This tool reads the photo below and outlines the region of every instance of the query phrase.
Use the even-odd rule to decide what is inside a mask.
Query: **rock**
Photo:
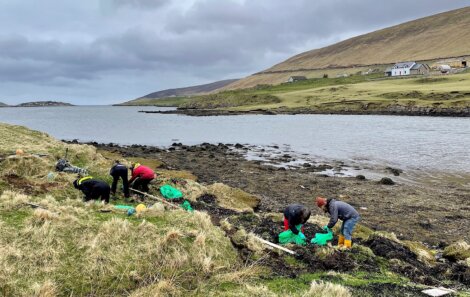
[[[394,185],[395,183],[391,178],[385,177],[383,178],[379,181],[380,184],[385,185]]]
[[[303,165],[301,166],[305,167],[309,167],[313,166],[309,163],[303,163]]]
[[[389,167],[387,167],[386,170],[387,170],[393,174],[394,176],[398,176],[402,173],[404,172],[400,169]]]
[[[358,180],[364,180],[367,178],[363,175],[357,175],[355,178]]]
[[[242,149],[240,148],[244,148],[244,146],[242,144],[238,143],[236,143],[235,146],[235,148]]]
[[[425,229],[429,229],[428,230],[432,228],[432,224],[430,219],[423,219],[425,220],[421,220],[418,224]]]
[[[281,171],[286,171],[286,168],[282,167],[280,167],[276,170]]]

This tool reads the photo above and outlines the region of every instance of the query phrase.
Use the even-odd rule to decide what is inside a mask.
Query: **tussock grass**
[[[470,258],[470,245],[466,242],[462,240],[457,242],[456,242],[448,246],[444,249],[444,256],[450,258],[458,260],[464,260],[468,258]]]
[[[349,290],[346,288],[340,285],[326,282],[317,282],[315,281],[311,283],[311,286],[308,292],[301,297],[348,297],[352,296]]]
[[[241,211],[251,211],[259,205],[260,199],[252,194],[247,193],[240,189],[234,188],[221,183],[216,183],[207,187],[208,191],[211,195],[215,195],[220,206],[230,209]]]
[[[68,203],[73,201],[53,201],[51,196],[38,201],[49,209],[29,210],[29,217],[23,226],[14,226],[0,224],[1,237],[0,276],[0,292],[7,295],[24,296],[47,296],[76,294],[81,295],[114,296],[149,286],[152,292],[170,290],[184,291],[196,288],[199,282],[220,273],[237,271],[237,254],[230,242],[220,229],[213,226],[207,214],[197,212],[193,215],[179,210],[160,213],[158,226],[152,223],[154,216],[146,211],[144,220],[133,221],[112,215],[104,219],[95,215],[95,206],[82,203]],[[0,209],[15,207],[32,198],[9,191],[0,195]]]

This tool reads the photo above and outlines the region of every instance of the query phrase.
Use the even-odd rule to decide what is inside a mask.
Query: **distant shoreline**
[[[50,101],[36,101],[34,102],[28,102],[22,103],[15,105],[0,105],[0,107],[52,107],[71,106],[75,106],[75,105],[68,103],[64,102]]]
[[[360,111],[356,110],[352,111],[346,110],[322,111],[307,109],[257,109],[245,111],[231,110],[205,109],[182,109],[159,111],[148,111],[142,110],[138,112],[145,113],[174,114],[179,114],[191,116],[224,116],[247,115],[295,115],[318,114],[352,115],[383,115],[406,116],[421,116],[444,117],[470,117],[470,108],[462,109],[458,110],[448,109],[420,108],[407,109],[400,106],[393,106],[386,110],[366,110]]]

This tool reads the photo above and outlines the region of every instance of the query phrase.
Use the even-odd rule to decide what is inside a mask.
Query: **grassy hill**
[[[141,159],[142,163],[156,168],[159,178],[151,184],[151,193],[161,198],[158,187],[178,179],[177,186],[194,206],[204,211],[187,212],[179,208],[175,209],[148,199],[144,201],[148,209],[131,217],[107,204],[82,202],[81,195],[71,184],[76,175],[54,172],[54,164],[68,147],[71,163],[88,169],[93,176],[109,182],[108,170],[114,159],[119,158],[125,163],[130,162],[115,152],[99,151],[93,146],[63,143],[43,133],[0,123],[0,235],[0,296],[128,296],[139,297],[162,296],[280,296],[325,297],[374,296],[419,296],[419,291],[431,285],[444,285],[459,289],[459,296],[467,296],[470,279],[470,247],[463,241],[447,246],[444,253],[449,260],[443,263],[436,261],[434,256],[440,251],[429,249],[419,242],[401,241],[393,234],[374,231],[359,225],[354,235],[359,240],[349,252],[334,247],[288,246],[299,254],[295,257],[268,249],[246,230],[261,227],[279,230],[282,225],[282,215],[274,213],[255,213],[249,205],[251,194],[221,184],[205,185],[197,183],[197,178],[185,172],[161,169],[156,166],[163,160]],[[313,216],[305,226],[312,232],[319,232],[328,219],[323,216]],[[215,201],[209,205],[199,199],[210,194]],[[14,150],[21,148],[25,154],[15,155]],[[127,203],[120,197],[113,204]]]
[[[237,79],[229,79],[206,84],[182,88],[169,89],[151,93],[144,96],[118,105],[151,105],[168,106],[172,106],[176,104],[173,102],[179,102],[186,97],[205,93],[209,93],[216,90],[224,87],[232,83],[237,81]]]
[[[359,36],[322,48],[302,53],[259,73],[240,80],[227,87],[231,89],[251,87],[260,84],[272,84],[284,82],[290,75],[305,75],[309,77],[319,77],[326,69],[330,69],[330,74],[347,72],[344,68],[356,67],[355,71],[364,69],[364,64],[366,69],[402,61],[420,61],[433,60],[446,57],[470,56],[470,7],[459,9],[419,19]]]
[[[383,78],[381,74],[361,75],[339,78],[316,78],[291,84],[287,83],[273,86],[266,85],[247,89],[223,91],[216,94],[198,96],[178,106],[184,108],[209,109],[239,111],[268,111],[272,113],[343,113],[366,114],[398,114],[421,115],[463,115],[470,116],[470,75],[468,71],[461,74],[443,76],[396,78]]]

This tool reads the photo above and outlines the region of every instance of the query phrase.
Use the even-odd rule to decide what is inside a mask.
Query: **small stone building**
[[[413,75],[425,75],[429,74],[430,70],[430,68],[428,64],[424,64],[416,63],[410,70],[410,74]]]
[[[307,80],[308,79],[304,76],[291,76],[287,81],[288,83],[292,83],[294,82]]]

